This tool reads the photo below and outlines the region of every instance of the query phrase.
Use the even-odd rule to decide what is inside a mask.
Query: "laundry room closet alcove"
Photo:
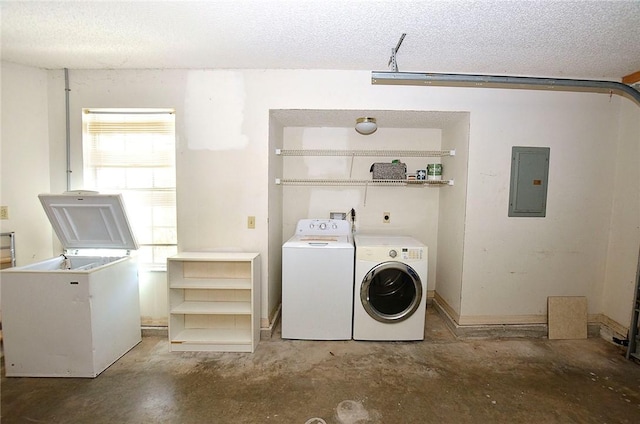
[[[306,218],[329,218],[331,212],[348,212],[353,208],[356,214],[355,231],[391,235],[404,235],[416,238],[429,247],[429,271],[427,287],[428,299],[436,295],[450,307],[459,310],[462,276],[462,262],[469,137],[469,112],[365,110],[271,110],[270,120],[269,199],[269,239],[270,299],[280,295],[280,286],[274,287],[273,280],[282,281],[276,271],[281,269],[281,246],[293,233],[298,220]],[[335,180],[371,180],[370,167],[375,162],[388,162],[398,160],[407,165],[407,174],[426,169],[428,163],[441,163],[443,167],[443,180],[453,180],[452,185],[431,185],[413,184],[388,186],[340,184],[331,182]],[[357,118],[364,116],[376,117],[379,129],[371,135],[361,135],[353,128]],[[349,153],[364,150],[382,152],[399,150],[429,152],[455,151],[452,155],[446,154],[397,156],[393,153],[371,156]],[[305,155],[285,156],[277,154],[278,150],[333,150],[346,153],[339,155]],[[280,181],[292,179],[326,180],[330,182],[317,185],[312,183],[280,184]],[[383,215],[390,214],[390,222],[384,222]]]

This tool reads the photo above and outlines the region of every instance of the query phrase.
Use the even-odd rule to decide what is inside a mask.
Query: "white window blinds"
[[[165,269],[166,257],[177,253],[176,206],[175,131],[175,115],[173,110],[125,109],[85,109],[83,115],[83,138],[84,188],[105,192],[118,192],[123,194],[127,214],[140,247],[138,258],[139,265],[148,269]]]

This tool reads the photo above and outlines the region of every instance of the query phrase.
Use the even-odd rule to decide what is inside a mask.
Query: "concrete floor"
[[[145,336],[140,344],[95,379],[55,378],[5,378],[2,365],[1,396],[2,423],[284,423],[288,424],[445,423],[640,423],[640,365],[624,359],[624,349],[599,338],[569,341],[541,339],[477,339],[457,340],[434,309],[428,308],[424,342],[323,342],[282,340],[277,332],[270,340],[262,340],[254,354],[220,353],[170,353],[167,338],[158,336]]]

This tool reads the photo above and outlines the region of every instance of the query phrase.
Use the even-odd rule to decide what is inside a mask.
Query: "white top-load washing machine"
[[[426,307],[426,293],[428,270],[428,248],[416,239],[404,236],[372,235],[356,234],[354,238],[356,251],[354,295],[353,340],[403,341],[424,339],[424,330]]]
[[[298,222],[295,234],[283,244],[282,259],[282,337],[286,339],[331,340],[349,340],[352,336],[353,287],[354,265],[354,248],[350,223],[344,220],[322,219],[303,219]]]

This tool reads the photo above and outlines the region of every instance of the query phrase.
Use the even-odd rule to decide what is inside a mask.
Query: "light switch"
[[[248,216],[247,224],[247,228],[250,229],[255,229],[255,216]]]
[[[8,220],[9,218],[8,206],[0,206],[0,219],[3,220]]]

